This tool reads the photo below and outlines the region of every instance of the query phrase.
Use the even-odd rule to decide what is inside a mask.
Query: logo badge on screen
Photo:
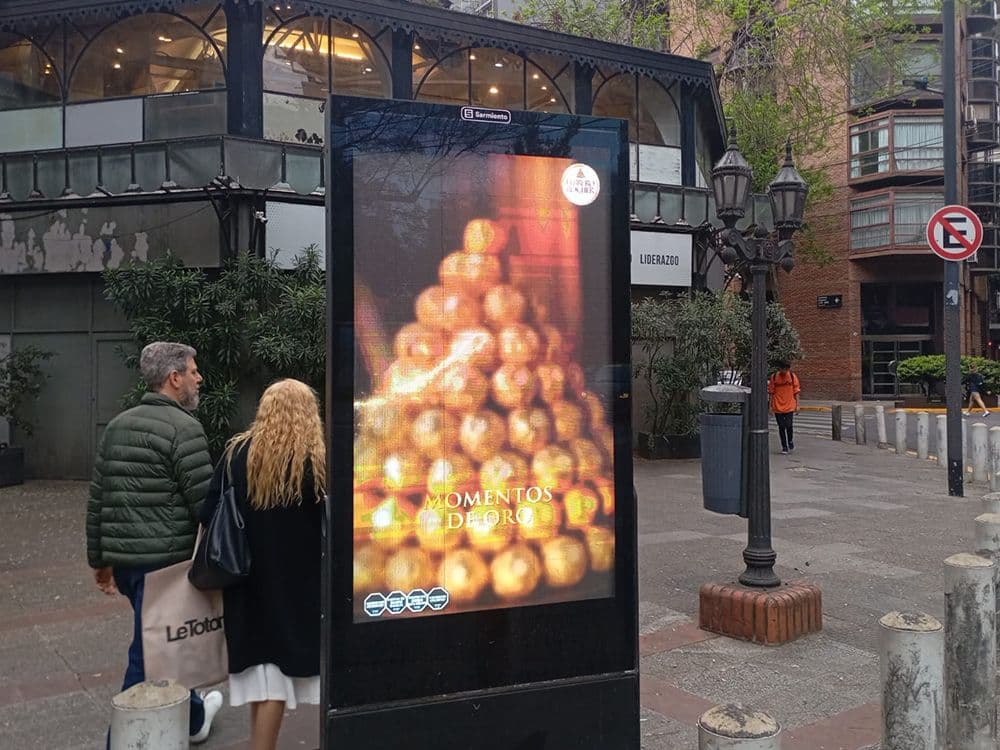
[[[561,181],[562,190],[565,197],[573,204],[579,206],[585,206],[594,202],[600,194],[600,180],[595,170],[588,165],[581,163],[574,163],[564,171]]]
[[[372,593],[364,601],[364,610],[369,617],[379,617],[386,609],[386,597],[379,593]]]

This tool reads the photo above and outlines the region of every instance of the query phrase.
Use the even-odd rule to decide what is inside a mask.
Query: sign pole
[[[948,474],[948,490],[950,496],[963,497],[964,464],[961,417],[960,309],[959,261],[945,260],[944,265],[944,336],[945,340]],[[942,0],[943,28],[943,50],[942,75],[945,82],[943,97],[944,114],[943,133],[944,157],[944,197],[946,206],[958,203],[957,108],[955,79],[956,38],[954,0]]]

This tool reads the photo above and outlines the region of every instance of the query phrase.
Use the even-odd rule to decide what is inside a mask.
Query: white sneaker
[[[196,734],[190,737],[190,744],[199,744],[205,742],[209,735],[214,718],[223,705],[224,699],[221,691],[213,690],[202,696],[204,708],[204,720],[200,731]]]

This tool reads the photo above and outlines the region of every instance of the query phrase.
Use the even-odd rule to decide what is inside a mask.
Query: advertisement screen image
[[[360,153],[353,161],[355,263],[354,621],[362,622],[609,597],[614,595],[615,541],[614,449],[610,415],[611,365],[610,197],[602,192],[598,170],[574,159],[465,152],[439,157],[418,153]]]

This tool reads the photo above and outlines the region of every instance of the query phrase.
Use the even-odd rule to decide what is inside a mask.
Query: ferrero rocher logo
[[[367,619],[362,602],[395,592],[446,590],[448,612],[610,595],[614,563],[613,437],[603,400],[587,388],[584,371],[548,300],[512,278],[508,256],[511,240],[504,225],[490,219],[474,219],[464,229],[461,249],[444,257],[439,266],[439,284],[423,289],[414,299],[415,320],[398,328],[393,343],[394,360],[374,376],[373,392],[358,402],[354,454],[354,588],[361,619]]]

